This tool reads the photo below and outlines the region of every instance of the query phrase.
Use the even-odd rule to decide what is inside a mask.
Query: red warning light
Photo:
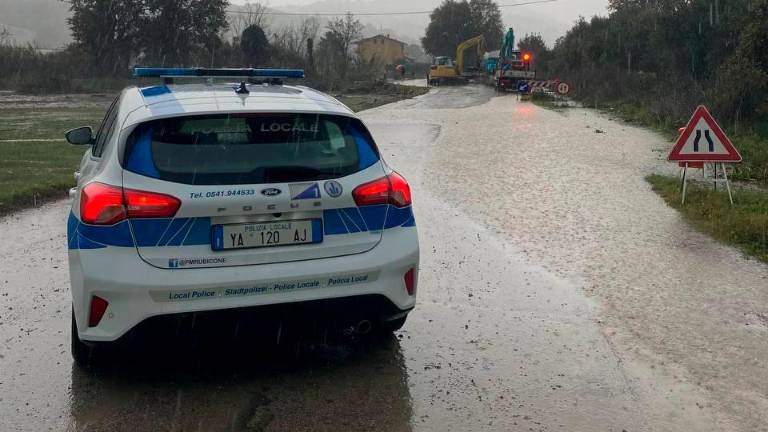
[[[523,60],[524,62],[528,62],[532,59],[532,55],[529,53],[524,53],[523,56]]]

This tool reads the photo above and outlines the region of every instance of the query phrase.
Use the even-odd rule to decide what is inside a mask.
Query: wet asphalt
[[[111,366],[87,372],[73,366],[69,353],[70,296],[67,271],[65,222],[69,203],[62,201],[0,219],[0,402],[0,430],[122,431],[149,430],[188,431],[591,431],[764,430],[768,405],[768,375],[766,368],[768,268],[692,230],[649,189],[642,176],[652,172],[673,172],[662,159],[670,144],[653,133],[624,125],[607,115],[580,109],[549,111],[481,86],[442,87],[420,97],[362,113],[388,162],[411,182],[422,251],[418,305],[404,328],[391,337],[335,336],[328,340],[300,334],[278,347],[265,347],[247,339],[234,341],[206,340],[146,347],[136,354],[122,353]]]

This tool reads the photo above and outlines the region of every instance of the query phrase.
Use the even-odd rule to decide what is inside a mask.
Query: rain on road
[[[116,366],[90,374],[73,367],[69,354],[69,302],[64,223],[69,203],[58,202],[0,219],[2,276],[0,280],[0,430],[49,430],[300,431],[304,430],[459,431],[479,430],[592,431],[761,430],[768,419],[768,373],[764,367],[768,329],[768,268],[690,229],[643,181],[644,174],[671,170],[661,159],[669,144],[651,132],[627,126],[587,109],[550,111],[479,86],[439,88],[421,97],[363,112],[385,158],[409,180],[413,188],[422,252],[418,307],[396,337],[381,339],[338,339],[327,345],[307,344],[289,353],[258,350],[243,352],[230,346],[144,354],[139,360],[116,361]]]

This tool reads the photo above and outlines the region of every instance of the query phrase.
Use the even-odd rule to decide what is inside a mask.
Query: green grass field
[[[77,126],[90,125],[96,130],[110,102],[109,98],[104,98],[104,107],[94,107],[92,103],[88,108],[67,108],[42,106],[34,108],[3,108],[0,102],[0,215],[9,213],[18,209],[38,205],[47,200],[66,197],[66,191],[75,184],[73,173],[86,149],[80,146],[73,146],[66,143],[63,136],[64,132]],[[428,89],[400,86],[389,86],[380,94],[354,94],[337,96],[341,101],[357,112],[362,110],[423,94]]]
[[[768,192],[759,190],[734,190],[735,207],[730,207],[727,192],[721,189],[716,191],[711,188],[689,183],[686,195],[686,203],[681,205],[681,195],[679,178],[653,175],[646,178],[654,190],[672,207],[680,211],[693,226],[721,241],[734,246],[768,264]]]
[[[73,175],[85,150],[83,147],[71,146],[64,141],[63,134],[66,130],[83,125],[99,126],[105,107],[104,109],[88,108],[63,109],[59,108],[46,108],[0,109],[0,214],[4,214],[19,208],[35,205],[52,198],[65,197],[66,190],[74,185]]]

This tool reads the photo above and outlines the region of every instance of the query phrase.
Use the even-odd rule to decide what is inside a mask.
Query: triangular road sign
[[[705,107],[700,105],[696,110],[668,156],[668,161],[693,162],[740,162],[742,157]]]

